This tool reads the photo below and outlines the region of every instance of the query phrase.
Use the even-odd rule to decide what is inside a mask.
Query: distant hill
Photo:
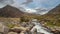
[[[23,12],[20,10],[14,7],[8,5],[4,7],[5,8],[0,9],[0,16],[3,17],[19,17],[23,16],[24,12]]]
[[[47,16],[54,17],[60,16],[60,3],[59,5],[49,11],[47,14],[43,15],[44,16],[49,17]]]
[[[59,26],[60,28],[60,4],[54,8],[47,13],[47,14],[40,16],[40,19],[44,21],[44,23],[48,23],[45,25],[53,27],[54,26]]]
[[[48,14],[60,14],[60,4],[54,8],[47,13]]]

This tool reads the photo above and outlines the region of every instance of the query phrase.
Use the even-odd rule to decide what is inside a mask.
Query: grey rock
[[[7,34],[9,30],[9,28],[1,23],[0,24],[0,32],[4,34]]]
[[[18,34],[15,32],[10,32],[7,34]]]

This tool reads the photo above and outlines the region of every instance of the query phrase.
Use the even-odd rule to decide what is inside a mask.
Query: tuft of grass
[[[9,24],[7,25],[9,28],[13,28],[15,26],[13,24]]]

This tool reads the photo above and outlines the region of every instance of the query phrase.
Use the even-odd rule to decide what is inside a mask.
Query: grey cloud
[[[38,14],[43,15],[47,13],[48,13],[48,9],[42,8],[38,8],[34,10],[38,11],[35,13]]]
[[[0,0],[0,2],[5,1],[7,0]]]
[[[34,1],[32,0],[26,0],[26,2],[21,3],[24,4],[26,5]]]
[[[7,5],[13,4],[15,2],[12,0],[0,0],[0,8],[2,8]]]
[[[0,0],[1,1],[3,0]]]
[[[15,2],[12,0],[3,0],[3,2],[5,2],[7,4],[13,4]]]

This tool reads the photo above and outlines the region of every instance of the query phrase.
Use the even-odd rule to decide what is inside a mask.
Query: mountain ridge
[[[9,5],[5,6],[4,8],[0,9],[0,16],[7,17],[19,17],[23,16],[24,12],[23,12],[20,10],[16,8]]]
[[[60,14],[60,4],[54,8],[47,13],[48,14]]]

